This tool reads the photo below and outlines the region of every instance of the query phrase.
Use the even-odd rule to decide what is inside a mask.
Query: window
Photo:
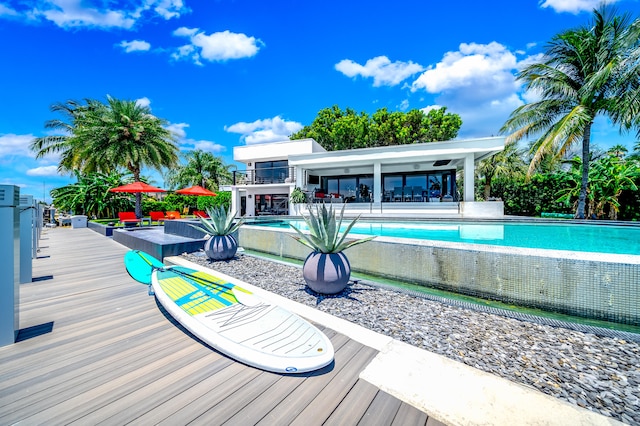
[[[256,162],[255,167],[256,168],[255,173],[256,183],[283,183],[288,176],[288,160],[281,160],[279,161]]]

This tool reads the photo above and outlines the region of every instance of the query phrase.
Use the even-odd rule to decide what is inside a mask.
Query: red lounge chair
[[[197,217],[206,218],[209,218],[209,216],[205,211],[196,210],[192,213]]]
[[[135,212],[119,212],[118,215],[120,223],[124,224],[126,226],[130,224],[140,224],[142,220],[136,217],[136,216]]]
[[[180,219],[181,217],[180,213],[177,211],[167,211],[165,219],[171,220],[169,219]]]
[[[164,223],[165,219],[167,219],[163,211],[152,211],[150,212],[149,213],[151,222],[153,222]]]

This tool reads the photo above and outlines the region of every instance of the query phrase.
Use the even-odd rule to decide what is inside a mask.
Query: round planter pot
[[[340,292],[345,289],[349,281],[351,271],[349,262],[347,258],[342,252],[328,254],[316,252],[311,252],[305,260],[303,267],[303,276],[309,288],[317,293],[324,294],[335,294]]]
[[[209,259],[214,260],[225,260],[233,258],[235,256],[238,246],[236,239],[231,235],[227,235],[225,236],[211,236],[205,243],[204,248],[205,252]]]

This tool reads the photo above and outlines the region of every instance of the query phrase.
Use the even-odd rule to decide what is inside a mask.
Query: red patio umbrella
[[[184,188],[176,191],[177,194],[187,195],[200,196],[217,196],[217,194],[198,185],[187,188]]]
[[[140,218],[142,217],[141,200],[141,193],[146,192],[166,192],[166,190],[152,186],[140,181],[137,181],[132,183],[114,188],[109,189],[110,192],[117,192],[136,193],[136,200],[135,209],[136,217]]]
[[[110,192],[122,192],[133,193],[154,192],[166,192],[166,190],[149,185],[143,182],[138,181],[132,183],[114,188],[109,189]]]

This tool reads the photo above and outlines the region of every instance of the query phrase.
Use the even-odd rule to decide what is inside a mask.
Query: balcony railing
[[[233,174],[233,185],[252,185],[286,183],[295,183],[295,172],[294,167],[263,168],[254,170],[234,171]]]

